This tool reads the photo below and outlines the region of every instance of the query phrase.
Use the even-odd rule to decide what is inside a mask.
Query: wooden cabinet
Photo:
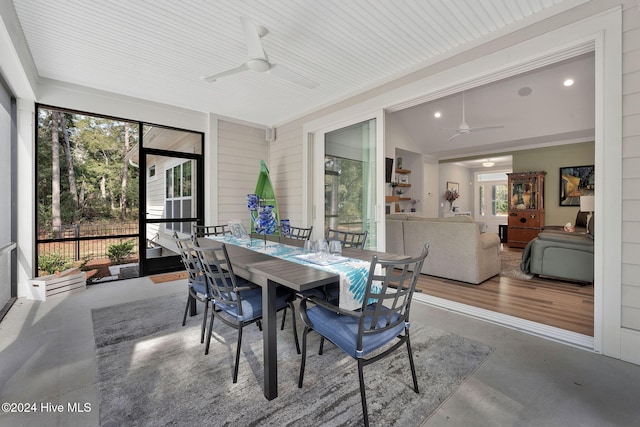
[[[520,173],[508,173],[509,204],[508,215],[508,245],[511,247],[524,248],[529,241],[535,238],[544,226],[544,179],[547,172],[524,172]]]

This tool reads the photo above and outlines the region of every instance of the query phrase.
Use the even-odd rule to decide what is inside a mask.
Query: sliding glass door
[[[17,258],[16,254],[17,228],[16,201],[17,197],[16,186],[16,159],[17,153],[16,130],[16,102],[0,77],[0,171],[0,176],[2,183],[0,187],[0,205],[4,208],[0,209],[0,321],[17,296]]]
[[[381,247],[379,242],[381,238],[378,225],[381,207],[380,182],[384,177],[383,163],[377,158],[382,156],[377,147],[377,119],[371,119],[341,128],[322,132],[324,142],[315,145],[314,154],[315,183],[314,187],[315,213],[314,228],[319,230],[334,229],[357,232],[368,232],[366,247],[371,250]]]

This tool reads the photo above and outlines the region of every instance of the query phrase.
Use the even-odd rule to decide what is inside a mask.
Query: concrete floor
[[[640,426],[640,366],[634,365],[415,302],[412,307],[412,321],[426,323],[438,328],[488,344],[495,350],[485,363],[442,404],[423,426]],[[27,404],[32,413],[12,413],[0,412],[0,426],[94,426],[99,424],[98,403],[95,379],[96,369],[91,309],[166,294],[185,289],[184,281],[154,284],[147,277],[91,286],[86,291],[41,302],[19,299],[0,324],[0,402]]]

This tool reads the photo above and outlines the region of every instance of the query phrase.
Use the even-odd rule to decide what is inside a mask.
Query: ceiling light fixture
[[[573,85],[574,84],[574,80],[569,78],[570,79],[566,79],[563,83],[563,84],[565,87],[569,87]]]
[[[441,112],[438,111],[434,113],[434,117],[436,118],[440,118],[441,116]]]
[[[488,160],[482,163],[483,168],[484,167],[491,167],[495,165],[495,162]]]
[[[529,87],[522,87],[518,92],[519,95],[525,97],[523,96],[528,96],[532,93],[532,89]]]

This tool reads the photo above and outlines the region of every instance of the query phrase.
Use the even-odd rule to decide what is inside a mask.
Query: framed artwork
[[[559,183],[560,187],[559,194],[559,206],[580,206],[580,196],[589,195],[593,195],[595,187],[595,174],[594,165],[583,166],[561,167],[559,175]]]
[[[447,182],[447,191],[458,192],[459,194],[459,184],[454,182]]]

